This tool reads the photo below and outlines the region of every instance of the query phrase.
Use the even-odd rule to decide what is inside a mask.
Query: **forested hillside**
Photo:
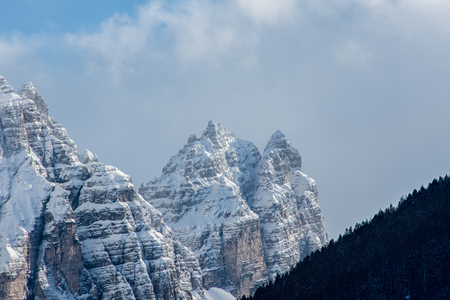
[[[449,299],[450,295],[450,177],[434,179],[426,188],[422,187],[406,197],[402,197],[397,207],[390,206],[383,211],[379,211],[370,221],[365,221],[346,231],[337,241],[331,240],[329,244],[307,257],[288,273],[276,279],[274,283],[258,289],[250,299],[254,300],[277,299],[401,299]]]

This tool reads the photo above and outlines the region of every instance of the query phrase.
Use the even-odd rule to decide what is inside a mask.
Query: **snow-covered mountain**
[[[278,131],[273,134],[266,147],[259,165],[257,189],[251,203],[251,209],[260,216],[261,231],[267,268],[271,279],[279,273],[285,273],[300,260],[315,250],[327,244],[328,238],[319,204],[317,188],[313,179],[302,172],[302,162],[298,151],[292,147],[282,132]]]
[[[165,222],[173,230],[173,237],[191,249],[199,260],[203,273],[203,283],[205,287],[219,287],[228,291],[237,296],[250,293],[260,285],[275,277],[277,273],[286,272],[302,258],[327,243],[327,235],[318,200],[315,182],[301,171],[301,158],[297,150],[293,148],[282,133],[278,131],[271,138],[262,156],[253,143],[241,139],[222,126],[211,120],[200,138],[193,134],[179,153],[173,156],[164,168],[160,178],[156,178],[139,189],[139,193],[157,209],[162,212]]]
[[[178,241],[174,240],[160,213],[137,193],[129,177],[117,169],[98,162],[96,156],[87,151],[78,158],[76,145],[67,135],[65,129],[48,114],[48,107],[31,83],[24,84],[16,93],[4,78],[0,76],[0,299],[203,299],[204,295],[201,270],[195,255]]]
[[[232,295],[248,294],[280,272],[286,271],[302,257],[326,243],[327,238],[314,181],[302,172],[300,155],[289,143],[281,132],[275,132],[262,156],[252,143],[243,140],[211,120],[200,138],[193,134],[183,149],[168,162],[161,177],[140,188],[138,194],[129,176],[114,167],[103,164],[88,150],[79,156],[75,142],[69,138],[65,129],[51,117],[46,103],[31,83],[24,84],[17,92],[0,75],[0,299],[167,299],[209,299],[233,299]]]
[[[248,294],[255,284],[259,282],[263,283],[267,281],[267,276],[258,215],[251,210],[246,200],[252,198],[257,182],[257,165],[261,157],[256,147],[251,143],[240,139],[224,128],[210,121],[202,136],[192,135],[188,140],[188,144],[175,155],[164,168],[162,176],[139,189],[140,194],[162,213],[166,222],[173,232],[174,237],[193,251],[199,259],[203,274],[203,282],[206,287],[219,287],[230,291],[233,295]]]

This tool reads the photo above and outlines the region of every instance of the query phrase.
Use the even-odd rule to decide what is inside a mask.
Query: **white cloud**
[[[190,1],[177,8],[167,23],[169,33],[175,37],[175,51],[178,57],[183,61],[204,61],[216,63],[221,59],[225,57],[233,57],[239,60],[246,60],[253,48],[257,43],[257,33],[253,31],[255,29],[248,26],[251,24],[243,24],[242,16],[238,14],[234,7],[230,3],[212,4],[207,1]]]
[[[95,57],[101,57],[108,66],[109,70],[116,75],[122,72],[127,61],[134,60],[137,55],[145,56],[150,54],[168,56],[174,55],[179,61],[186,62],[199,61],[216,64],[224,57],[231,57],[236,59],[244,65],[249,65],[249,61],[255,63],[255,56],[252,52],[252,48],[257,44],[258,34],[249,22],[244,18],[245,14],[240,13],[239,8],[234,2],[214,3],[202,0],[192,0],[170,5],[161,1],[150,2],[138,8],[137,18],[132,18],[125,14],[117,14],[101,24],[100,28],[95,33],[88,33],[66,34],[67,43],[90,54],[90,62]]]
[[[448,18],[450,11],[450,1],[444,0],[399,0],[395,1],[387,0],[347,0],[347,5],[351,5],[362,9],[370,17],[370,21],[376,21],[383,24],[393,26],[389,29],[396,31],[400,29],[405,31],[409,28],[415,30],[421,27],[435,26],[443,29],[450,30],[450,18]],[[401,26],[400,28],[394,26]]]
[[[260,24],[264,23],[273,24],[277,23],[281,21],[291,20],[294,16],[296,8],[296,2],[293,0],[237,0],[238,3],[243,12],[249,15],[255,23]]]
[[[111,72],[115,74],[120,74],[123,62],[137,54],[145,48],[153,24],[146,23],[151,20],[144,18],[140,18],[136,20],[132,19],[126,14],[115,14],[113,17],[102,23],[98,31],[93,33],[66,34],[65,38],[67,43],[80,49],[84,50],[93,56],[100,56],[108,65]]]
[[[34,37],[23,37],[16,35],[14,35],[8,38],[0,38],[0,65],[4,66],[8,64],[11,65],[16,63],[23,57],[37,50],[42,44],[40,40]]]
[[[341,45],[336,51],[335,54],[336,61],[338,64],[355,68],[362,68],[367,66],[372,56],[372,54],[361,45],[361,43],[355,40],[349,40]]]
[[[257,64],[260,41],[264,38],[267,32],[281,32],[285,29],[298,28],[299,36],[304,28],[311,28],[330,21],[336,23],[332,31],[351,30],[353,39],[348,40],[348,31],[340,42],[341,46],[334,50],[336,63],[356,68],[366,67],[374,55],[374,51],[362,45],[360,40],[366,40],[371,44],[377,44],[386,37],[406,39],[421,31],[420,24],[427,24],[426,28],[439,26],[435,30],[448,30],[449,26],[438,24],[450,24],[441,17],[449,10],[450,5],[441,0],[431,0],[426,2],[417,0],[406,1],[372,0],[345,0],[337,3],[321,0],[299,2],[292,0],[232,0],[224,1],[190,0],[172,3],[161,0],[155,0],[138,7],[136,17],[131,17],[126,14],[117,14],[102,23],[95,33],[73,33],[65,35],[67,43],[89,54],[85,57],[87,65],[107,69],[115,75],[117,80],[124,71],[132,72],[136,65],[148,64],[150,68],[155,59],[162,59],[174,60],[178,63],[203,63],[220,66],[223,62],[233,60],[245,68]]]

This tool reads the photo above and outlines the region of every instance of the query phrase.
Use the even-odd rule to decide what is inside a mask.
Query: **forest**
[[[258,289],[253,296],[243,296],[241,300],[296,299],[445,299],[450,299],[450,179],[446,174],[445,178],[434,179],[426,188],[422,187],[401,198],[396,208],[392,206],[380,211],[372,218],[347,229],[337,240],[331,240],[328,245],[314,252],[285,274],[277,277],[274,281]]]

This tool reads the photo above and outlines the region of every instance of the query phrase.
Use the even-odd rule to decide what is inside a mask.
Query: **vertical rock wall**
[[[138,191],[157,209],[162,212],[166,222],[173,232],[175,238],[193,251],[199,260],[203,273],[203,283],[206,288],[219,287],[229,291],[235,295],[249,294],[258,285],[267,282],[267,277],[260,232],[259,217],[248,207],[247,200],[253,196],[256,183],[256,168],[261,156],[257,149],[252,143],[240,139],[211,120],[200,138],[194,135],[189,138],[188,142],[178,154],[172,157],[164,168],[162,177],[154,180]]]
[[[69,138],[65,129],[49,115],[47,105],[31,83],[24,84],[17,93],[0,75],[0,298],[11,299],[203,299],[204,288],[219,287],[238,295],[249,294],[278,273],[285,272],[300,259],[328,242],[314,181],[302,172],[300,155],[279,131],[273,135],[262,156],[253,144],[239,138],[211,120],[201,137],[191,136],[185,146],[165,166],[161,177],[140,188],[138,195],[129,177],[116,168],[99,163],[97,157],[88,151],[79,157],[75,143]]]
[[[259,168],[257,189],[250,208],[259,215],[261,222],[261,229],[265,258],[270,278],[273,279],[277,274],[286,272],[300,260],[313,251],[318,249],[327,243],[328,239],[318,200],[318,194],[314,180],[302,172],[302,165],[301,158],[297,150],[288,142],[283,133],[278,131],[273,134],[264,151]]]
[[[141,187],[138,191],[163,214],[165,220],[174,233],[175,238],[194,251],[198,258],[203,271],[203,282],[206,287],[216,286],[227,290],[238,296],[251,293],[255,288],[273,278],[278,273],[285,273],[303,257],[327,243],[327,236],[318,200],[317,189],[313,180],[301,171],[301,158],[297,150],[292,147],[281,132],[277,131],[270,140],[262,157],[256,147],[251,143],[240,139],[222,126],[211,120],[200,138],[192,134],[187,143],[164,167],[162,176]]]
[[[165,224],[161,215],[137,193],[129,177],[115,168],[101,164],[88,150],[79,160],[76,146],[62,126],[48,115],[48,107],[31,83],[26,84],[16,93],[4,78],[0,76],[0,281],[0,299],[201,299],[203,294],[200,265],[190,250],[171,238],[171,231]]]

